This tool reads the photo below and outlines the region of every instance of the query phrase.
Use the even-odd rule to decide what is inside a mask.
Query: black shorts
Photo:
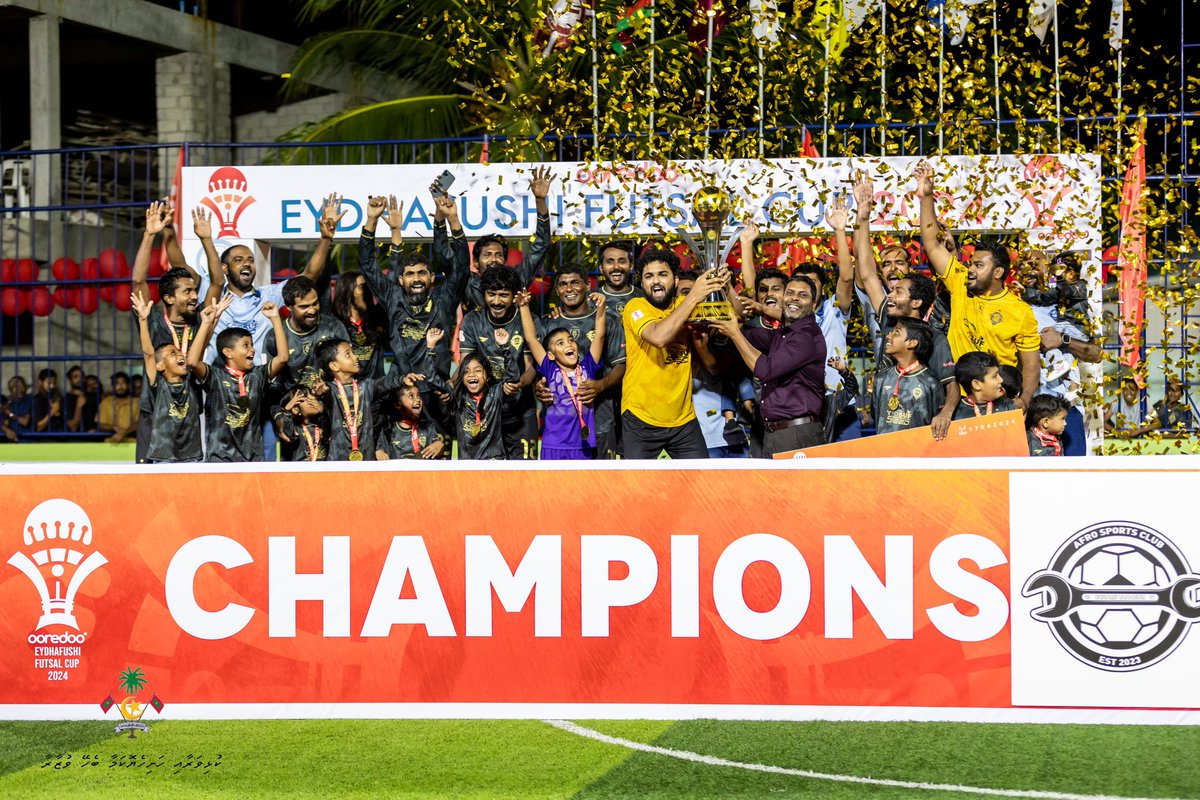
[[[501,429],[504,453],[507,460],[538,460],[538,452],[539,434],[536,413],[531,413],[510,422],[506,420]]]
[[[630,412],[626,411],[622,415],[624,446],[624,459],[656,459],[664,449],[672,459],[701,458],[708,458],[708,450],[698,421],[693,419],[681,426],[669,427],[660,427],[645,423]]]
[[[597,458],[601,460],[609,460],[621,458],[623,454],[622,418],[617,416],[611,429],[607,431],[597,433]]]

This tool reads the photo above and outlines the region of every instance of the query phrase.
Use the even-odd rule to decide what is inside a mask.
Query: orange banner
[[[217,718],[244,704],[440,703],[757,704],[823,706],[1006,707],[1010,704],[1008,610],[1008,476],[1003,470],[826,470],[647,468],[556,470],[400,469],[381,465],[372,471],[139,472],[85,475],[12,475],[0,478],[0,541],[9,557],[1,578],[0,714],[27,716],[40,705],[100,708],[130,696],[128,669],[141,669],[140,703],[203,704]]]
[[[775,454],[774,459],[837,457],[842,458],[902,457],[964,457],[1029,456],[1023,411],[1016,410],[983,417],[952,422],[947,435],[943,440],[935,440],[929,427],[924,427]]]

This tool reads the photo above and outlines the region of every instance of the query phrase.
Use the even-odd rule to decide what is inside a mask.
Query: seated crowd
[[[529,288],[542,271],[551,242],[549,169],[536,169],[529,186],[537,205],[537,227],[519,265],[510,266],[505,238],[487,234],[468,246],[455,200],[433,186],[435,214],[432,248],[407,253],[401,242],[402,209],[394,198],[370,197],[358,243],[359,270],[339,274],[332,293],[325,265],[342,212],[338,196],[327,197],[320,218],[321,240],[302,273],[284,283],[258,286],[253,252],[240,244],[217,254],[205,212],[193,212],[193,223],[206,252],[210,288],[199,298],[200,277],[171,246],[172,267],[157,282],[161,301],[152,303],[147,278],[155,236],[170,236],[173,210],[157,202],[148,209],[146,229],[133,268],[133,307],[145,363],[144,386],[116,373],[111,396],[101,397],[98,379],[72,367],[64,395],[52,370],[42,370],[35,396],[20,377],[10,380],[1,422],[8,440],[33,431],[106,431],[113,442],[136,437],[139,462],[264,461],[278,439],[281,458],[299,461],[413,459],[558,459],[759,457],[862,436],[864,426],[882,434],[922,427],[941,440],[954,420],[1023,409],[1030,455],[1083,455],[1087,449],[1078,361],[1100,361],[1101,349],[1091,341],[1085,285],[1069,253],[1054,260],[1037,251],[1024,253],[1021,281],[1010,275],[1010,250],[1000,242],[978,241],[967,258],[935,215],[933,170],[922,163],[915,172],[926,271],[903,245],[886,244],[876,253],[869,228],[875,195],[868,177],[858,178],[852,239],[848,204],[839,198],[826,210],[836,246],[835,275],[818,264],[757,268],[756,227],[749,221],[740,237],[740,276],[722,264],[701,273],[682,268],[679,255],[664,243],[605,242],[596,249],[601,282],[594,290],[586,266],[563,264],[552,278],[556,304],[545,317],[532,313]],[[854,306],[859,305],[872,348],[870,376],[861,386],[849,364],[848,329]],[[734,319],[690,322],[693,310],[713,297],[726,299]],[[1184,424],[1173,389],[1158,416]],[[388,242],[375,239],[380,220],[391,230]]]

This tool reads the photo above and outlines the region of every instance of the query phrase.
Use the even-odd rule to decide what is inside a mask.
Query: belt
[[[775,432],[789,428],[817,422],[816,416],[811,415],[798,417],[793,419],[770,422],[765,422],[765,429],[769,432]]]

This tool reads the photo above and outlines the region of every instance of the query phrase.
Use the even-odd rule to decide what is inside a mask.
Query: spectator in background
[[[63,414],[62,394],[57,385],[58,376],[55,370],[47,368],[40,371],[38,378],[38,390],[34,397],[34,410],[35,428],[37,432],[61,433],[65,431],[65,426]]]
[[[95,433],[98,429],[97,419],[99,406],[104,396],[102,384],[98,376],[94,375],[85,375],[84,380],[84,392],[86,396],[86,401],[82,417],[82,428],[84,432]]]
[[[84,374],[82,369],[78,364],[68,369],[66,373],[67,387],[63,397],[63,413],[66,430],[73,432],[79,432],[83,430],[83,415],[87,400],[87,396],[84,390]]]
[[[1144,427],[1148,429],[1157,428],[1163,431],[1166,436],[1186,436],[1194,425],[1193,414],[1189,403],[1183,399],[1185,385],[1178,377],[1172,376],[1167,379],[1165,397],[1154,404],[1153,410]]]
[[[1141,391],[1135,378],[1131,376],[1125,376],[1121,381],[1120,392],[1115,400],[1107,406],[1104,423],[1104,430],[1114,435],[1118,438],[1130,438],[1140,426],[1142,417],[1141,406]]]
[[[133,374],[130,380],[130,393],[135,397],[140,397],[144,387],[144,379],[142,374]]]
[[[34,408],[33,397],[28,394],[28,385],[23,377],[15,375],[8,383],[9,398],[6,408],[5,418],[9,428],[15,436],[14,441],[33,432],[34,424]]]
[[[133,437],[135,433],[138,419],[138,407],[137,398],[131,394],[131,383],[129,375],[123,372],[117,372],[111,377],[112,395],[107,396],[100,401],[97,417],[98,430],[112,433],[105,441],[116,443],[123,442]]]

